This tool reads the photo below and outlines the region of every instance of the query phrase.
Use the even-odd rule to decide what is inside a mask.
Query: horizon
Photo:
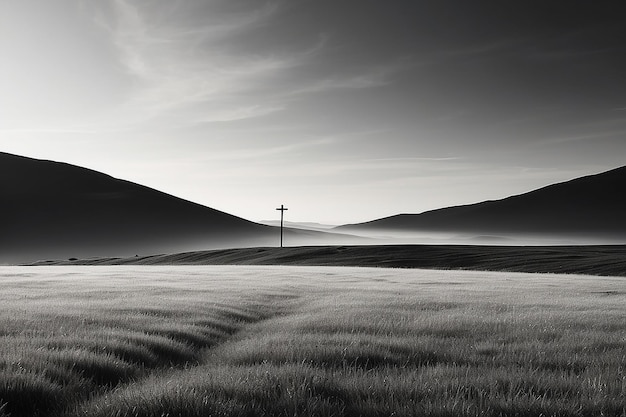
[[[626,150],[626,62],[620,41],[626,34],[616,5],[578,2],[530,2],[504,6],[492,1],[447,1],[425,4],[402,0],[391,6],[375,1],[306,1],[228,2],[224,0],[140,3],[123,0],[104,2],[26,0],[0,4],[0,92],[0,151],[86,167],[255,222],[276,219],[275,208],[283,204],[289,208],[285,221],[338,225],[505,198],[568,180],[621,167]]]
[[[315,230],[329,230],[341,226],[348,226],[352,224],[367,223],[373,221],[399,216],[421,214],[425,214],[432,211],[485,203],[493,201],[503,200],[509,197],[520,196],[528,193],[526,192],[514,195],[510,195],[497,199],[476,201],[465,204],[454,205],[445,207],[440,207],[423,211],[418,213],[399,212],[390,215],[358,222],[355,221],[342,223],[335,223],[319,222],[295,219],[284,219],[285,226],[291,224],[291,227],[300,227],[304,228],[311,227]],[[276,226],[280,224],[280,218],[274,218],[250,219],[241,217],[245,220],[261,224],[272,225]],[[555,185],[565,183],[574,180],[582,179],[578,177],[565,180],[561,182],[542,185],[535,189],[527,191],[532,192]],[[608,173],[608,172],[626,168],[626,164],[622,166],[615,167],[605,171],[590,174],[587,176],[593,176]],[[128,181],[127,179],[114,177],[106,173],[95,171],[108,176],[116,180]],[[176,196],[172,194],[164,193],[189,202],[202,205],[202,204]],[[65,162],[61,162],[43,159],[38,159],[34,158],[35,160],[65,164]],[[145,186],[144,184],[134,183],[138,185],[146,187],[158,192],[164,191]],[[7,154],[23,158],[34,159],[23,155]],[[89,169],[91,168],[77,166],[76,167]],[[233,214],[224,211],[225,214]],[[286,212],[289,207],[285,207]],[[203,206],[209,208],[213,207]]]

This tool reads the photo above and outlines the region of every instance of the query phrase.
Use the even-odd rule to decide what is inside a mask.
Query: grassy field
[[[475,245],[358,245],[354,246],[318,246],[246,248],[227,249],[125,258],[102,258],[40,261],[35,265],[253,265],[342,266],[408,268],[548,273],[585,274],[611,276],[626,276],[626,245],[554,246],[497,246]]]
[[[0,416],[109,416],[452,416],[626,416],[626,279],[614,277],[366,268],[269,266],[61,266],[53,267],[0,267]]]

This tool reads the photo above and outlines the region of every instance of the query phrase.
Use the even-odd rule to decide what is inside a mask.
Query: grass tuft
[[[49,411],[57,410],[59,404],[62,404],[64,399],[67,399],[67,394],[63,391],[63,386],[48,379],[43,375],[25,371],[9,372],[0,370],[0,413],[14,417],[41,416],[47,415]]]

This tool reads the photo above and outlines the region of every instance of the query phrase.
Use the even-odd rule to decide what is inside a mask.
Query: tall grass
[[[273,307],[273,295],[252,289],[243,292],[222,282],[221,278],[199,273],[153,268],[149,274],[142,271],[135,275],[127,270],[109,268],[103,273],[93,268],[54,268],[47,271],[24,268],[3,268],[1,277],[2,291],[0,298],[0,399],[2,412],[13,417],[20,416],[47,415],[64,411],[70,406],[123,384],[131,384],[152,374],[175,368],[195,366],[201,361],[203,350],[219,343],[246,324],[263,319],[281,310]]]
[[[626,282],[621,278],[526,274],[297,267],[231,267],[119,268],[3,269],[0,322],[0,415],[127,416],[522,416],[626,416]]]

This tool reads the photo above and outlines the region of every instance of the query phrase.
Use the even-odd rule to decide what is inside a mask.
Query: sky
[[[254,221],[278,218],[277,206],[286,205],[286,220],[341,224],[507,197],[550,184],[626,165],[626,27],[619,2],[607,1],[311,0],[0,0],[0,151],[81,165]]]

